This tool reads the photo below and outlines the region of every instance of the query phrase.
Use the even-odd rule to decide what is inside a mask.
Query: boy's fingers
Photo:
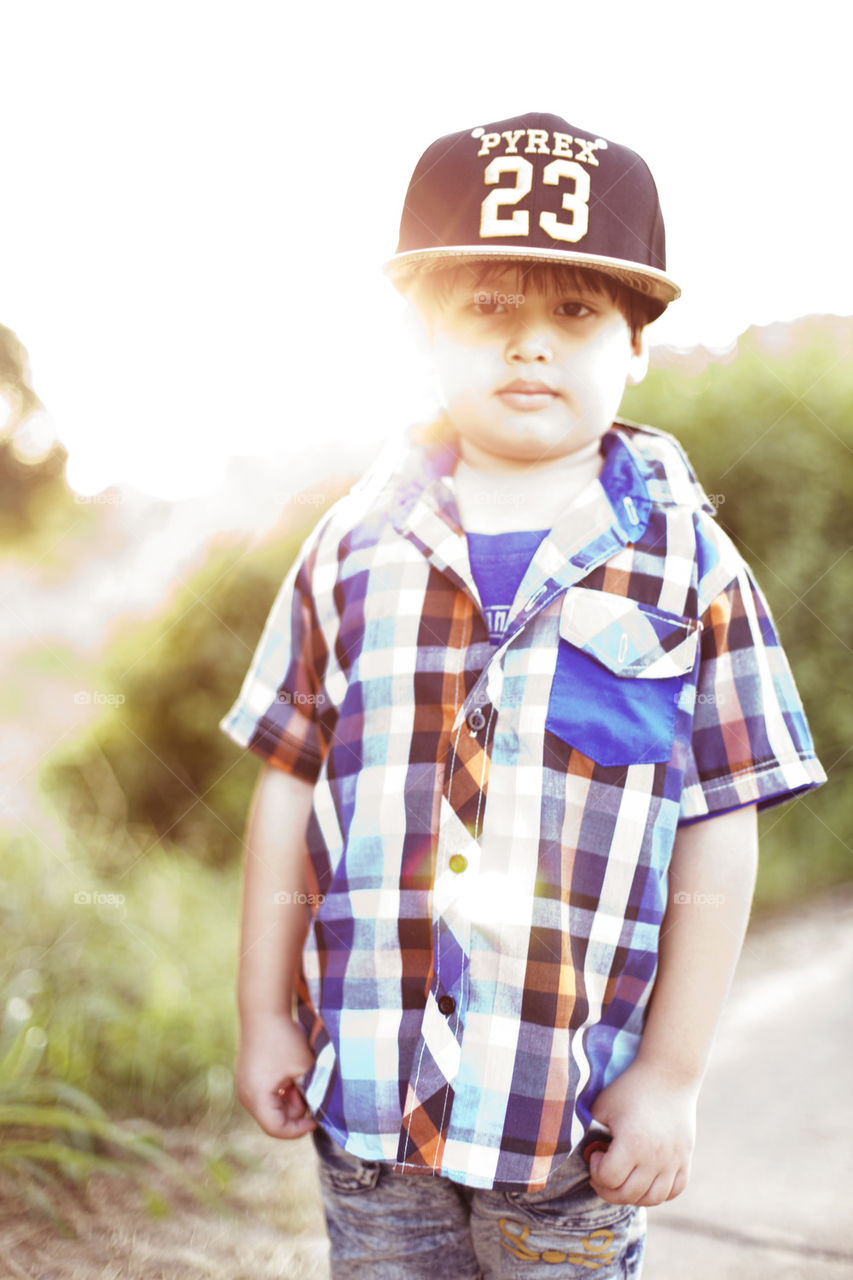
[[[635,1161],[626,1155],[613,1144],[606,1152],[592,1152],[590,1159],[590,1179],[598,1193],[607,1200],[618,1194],[618,1199],[613,1198],[612,1203],[626,1203],[621,1194],[626,1184],[635,1172]],[[605,1190],[608,1194],[604,1195]]]
[[[317,1127],[316,1122],[308,1110],[304,1099],[295,1087],[291,1085],[272,1092],[259,1100],[256,1106],[249,1108],[254,1117],[265,1133],[274,1138],[294,1138],[299,1137]]]
[[[293,1082],[280,1086],[276,1091],[279,1122],[279,1131],[276,1136],[287,1138],[299,1137],[317,1127],[306,1101],[298,1087]]]
[[[655,1177],[642,1197],[636,1203],[645,1205],[650,1207],[664,1203],[669,1198],[673,1182],[673,1175],[671,1171],[665,1171]]]
[[[317,1123],[309,1114],[296,1120],[285,1121],[274,1136],[290,1139],[300,1137],[309,1132],[317,1128]]]
[[[281,1110],[271,1099],[260,1099],[246,1107],[264,1132],[273,1137],[280,1137],[284,1126],[287,1122]]]
[[[287,1119],[279,1109],[273,1107],[269,1112],[259,1111],[255,1113],[255,1118],[263,1131],[273,1138],[282,1139],[297,1138],[317,1127],[316,1123],[311,1116],[303,1116],[297,1119]]]
[[[289,1082],[278,1087],[276,1091],[276,1104],[286,1122],[296,1122],[306,1117],[310,1119],[310,1109],[301,1091],[295,1083]]]
[[[622,1185],[631,1173],[635,1162],[626,1158],[613,1143],[606,1152],[593,1152],[590,1159],[590,1170],[593,1177],[604,1185],[614,1189]]]

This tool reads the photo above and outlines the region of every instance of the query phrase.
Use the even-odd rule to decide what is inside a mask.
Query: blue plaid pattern
[[[454,499],[455,442],[442,423],[413,432],[398,466],[377,468],[321,520],[282,586],[235,706],[221,723],[227,734],[268,761],[316,784],[308,834],[312,887],[319,895],[303,954],[298,1013],[317,1058],[305,1081],[306,1099],[326,1133],[352,1153],[415,1174],[440,1174],[471,1187],[536,1188],[582,1141],[595,1095],[635,1058],[656,970],[659,930],[667,902],[667,872],[678,824],[744,805],[770,806],[826,781],[767,604],[744,561],[719,525],[679,443],[669,434],[618,420],[602,440],[604,467],[539,546],[515,596],[502,644],[490,644]]]

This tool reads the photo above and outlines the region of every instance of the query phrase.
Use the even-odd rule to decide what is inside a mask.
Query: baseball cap
[[[664,226],[656,186],[648,166],[636,152],[549,113],[528,113],[440,137],[424,152],[410,181],[402,215],[397,251],[383,269],[403,292],[414,275],[470,260],[547,262],[590,268],[614,277],[658,304],[658,315],[681,291],[666,274]]]

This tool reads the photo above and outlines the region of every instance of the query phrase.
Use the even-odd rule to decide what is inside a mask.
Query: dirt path
[[[645,1280],[841,1280],[853,1276],[853,1216],[850,1211],[850,1188],[853,1183],[853,1093],[850,1088],[853,1035],[849,993],[853,984],[853,885],[839,885],[830,893],[780,917],[756,921],[751,927],[700,1096],[697,1143],[689,1186],[682,1196],[650,1212]]]

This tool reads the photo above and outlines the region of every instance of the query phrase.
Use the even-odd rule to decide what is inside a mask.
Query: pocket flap
[[[701,623],[618,595],[585,588],[569,588],[564,599],[559,630],[562,638],[595,658],[616,675],[626,677],[663,678],[686,674],[694,668]]]

